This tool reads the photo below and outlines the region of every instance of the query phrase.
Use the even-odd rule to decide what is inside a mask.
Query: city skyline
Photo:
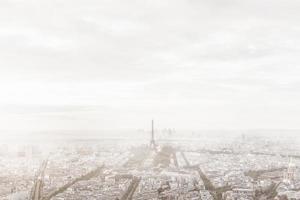
[[[0,0],[0,200],[300,200],[300,67],[300,0],[99,0]]]

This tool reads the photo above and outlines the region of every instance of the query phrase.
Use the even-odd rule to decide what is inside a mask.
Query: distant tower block
[[[294,164],[293,159],[294,158],[290,158],[290,160],[288,168],[288,175],[289,179],[293,181],[295,178],[296,165]]]
[[[284,174],[284,182],[289,183],[290,183],[290,184],[294,182],[295,178],[296,165],[293,163],[292,158],[290,158],[288,167]]]
[[[156,149],[156,146],[154,136],[154,121],[152,120],[151,136],[150,144],[150,148],[152,149]]]

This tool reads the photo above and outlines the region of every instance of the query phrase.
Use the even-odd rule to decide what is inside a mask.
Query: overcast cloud
[[[294,0],[174,0],[141,0],[137,1],[101,0],[1,0],[0,8],[0,129],[8,130],[99,129],[148,128],[150,119],[155,118],[159,127],[167,127],[189,129],[240,129],[279,128],[296,129],[300,128],[300,65],[300,0]]]

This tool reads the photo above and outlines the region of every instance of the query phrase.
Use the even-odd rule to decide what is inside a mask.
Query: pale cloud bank
[[[51,129],[71,129],[142,128],[148,125],[149,120],[153,117],[159,122],[161,127],[196,129],[300,128],[297,120],[300,116],[300,70],[299,66],[300,44],[300,1],[269,0],[257,1],[222,0],[204,1],[185,0],[171,1],[120,1],[68,0],[64,1],[26,0],[3,0],[0,4],[0,129],[46,130]]]

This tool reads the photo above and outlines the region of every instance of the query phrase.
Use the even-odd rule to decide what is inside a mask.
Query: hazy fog
[[[299,57],[300,53],[300,1],[296,0],[213,0],[209,1],[195,0],[167,1],[151,0],[142,1],[94,0],[0,0],[0,130],[23,130],[21,131],[64,129],[74,130],[97,129],[149,128],[151,118],[155,118],[157,127],[166,127],[188,129],[256,129],[265,128],[296,129],[300,128],[300,79]]]

